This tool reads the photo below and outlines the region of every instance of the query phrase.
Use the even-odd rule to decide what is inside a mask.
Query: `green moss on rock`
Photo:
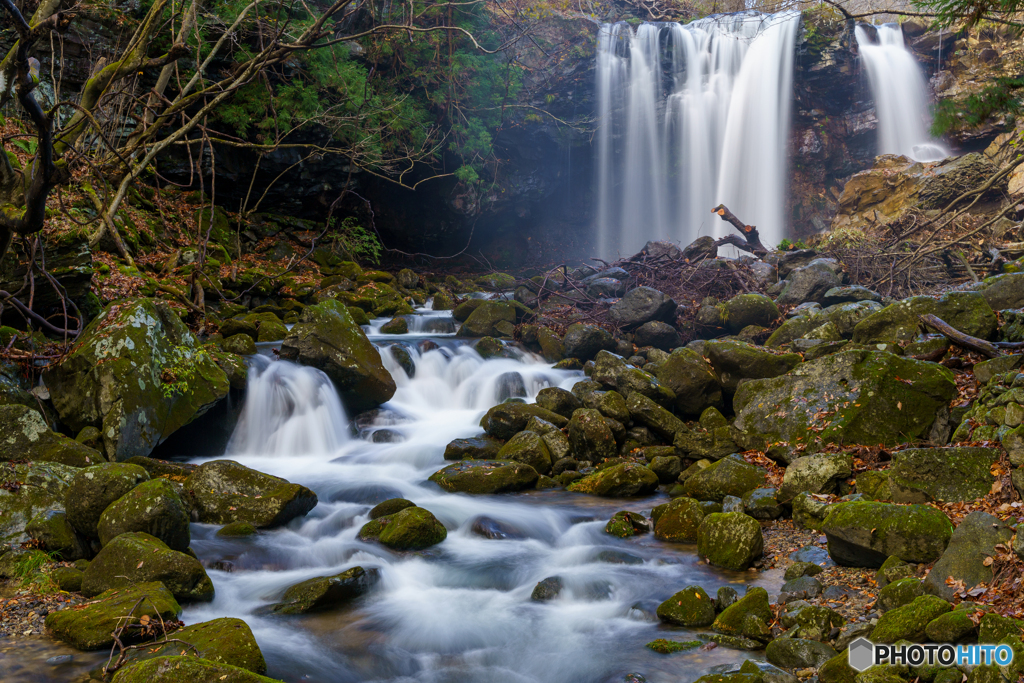
[[[22,404],[0,405],[0,461],[21,460],[55,462],[75,467],[83,467],[104,462],[105,458],[96,450],[50,430],[39,412]]]
[[[132,585],[158,581],[167,587],[178,601],[208,601],[214,598],[214,586],[200,563],[194,556],[172,550],[157,538],[142,532],[128,532],[120,535],[108,543],[90,563],[84,574],[82,593],[88,597],[96,596],[108,590],[122,588]]]
[[[65,507],[69,521],[76,530],[90,538],[99,538],[98,525],[103,511],[111,504],[142,483],[150,479],[148,472],[138,465],[125,463],[106,463],[81,469],[76,473],[65,494]]]
[[[715,619],[715,609],[714,602],[701,586],[688,586],[660,604],[657,609],[657,616],[663,622],[681,626],[696,627],[703,627],[712,624]]]
[[[760,525],[756,520],[740,512],[710,513],[702,521],[698,530],[698,555],[706,559],[714,565],[735,570],[745,570],[758,558],[762,556],[764,547],[763,536]]]
[[[703,510],[697,501],[688,497],[678,497],[663,506],[655,524],[654,533],[656,538],[663,541],[692,543],[698,540],[698,530],[705,515]]]
[[[921,505],[894,505],[876,502],[851,501],[830,506],[823,524],[823,530],[828,540],[829,555],[840,565],[850,566],[880,567],[888,557],[895,556],[907,562],[919,563],[935,561],[943,553],[952,535],[953,526],[948,517],[937,509]]]
[[[629,497],[649,494],[656,489],[659,483],[657,475],[647,467],[636,463],[629,462],[615,465],[598,471],[574,482],[568,487],[570,491],[595,495],[605,497]]]
[[[95,650],[108,648],[115,643],[112,634],[123,619],[135,607],[134,615],[138,617],[147,616],[153,620],[174,621],[180,616],[181,609],[171,592],[159,581],[132,585],[123,589],[109,590],[99,595],[95,601],[49,613],[45,620],[46,629],[53,637],[80,650]],[[140,641],[139,632],[129,630],[123,634],[122,641],[128,644]]]
[[[672,654],[678,652],[691,650],[700,647],[701,641],[679,641],[664,639],[657,639],[646,644],[647,648],[655,652],[662,654]]]
[[[188,549],[190,541],[190,515],[175,486],[165,479],[155,479],[142,483],[108,506],[101,515],[98,525],[98,533],[101,544],[105,545],[121,533],[137,531],[145,532],[161,540],[172,550],[183,552]]]
[[[226,524],[236,521],[248,522],[259,528],[270,528],[285,524],[296,517],[306,515],[317,503],[317,496],[309,488],[253,470],[233,461],[217,460],[202,464],[186,480],[184,485],[201,523]]]
[[[201,681],[208,681],[212,683],[281,683],[246,669],[192,656],[182,656],[168,656],[145,660],[123,668],[115,674],[112,683],[197,683]]]
[[[913,642],[924,642],[926,638],[926,628],[929,623],[952,609],[949,603],[935,596],[925,595],[914,599],[911,603],[884,613],[872,633],[871,640],[876,643],[894,643],[900,640],[907,640]]]
[[[280,601],[271,607],[272,612],[278,614],[301,614],[335,609],[345,606],[370,591],[379,580],[380,572],[376,569],[365,570],[357,566],[336,575],[327,577],[316,577],[291,586],[285,591]]]
[[[208,661],[240,668],[258,674],[265,674],[267,667],[262,652],[246,622],[236,618],[220,618],[190,625],[173,632],[171,638],[192,645],[194,649],[188,649],[188,655],[198,657]],[[176,655],[186,648],[181,642],[162,645],[158,643],[149,647],[133,650],[127,658],[128,665],[146,660]]]
[[[514,492],[535,487],[540,475],[530,466],[513,461],[491,460],[465,460],[448,466],[431,475],[429,480],[435,482],[445,490],[451,492],[484,494]]]

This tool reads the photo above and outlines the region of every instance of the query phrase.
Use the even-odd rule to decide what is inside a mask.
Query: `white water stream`
[[[699,562],[691,546],[664,544],[648,536],[621,541],[602,532],[607,519],[618,509],[648,510],[664,496],[638,500],[608,500],[556,490],[493,496],[447,494],[426,479],[446,463],[441,456],[448,441],[477,434],[480,415],[502,397],[519,394],[530,400],[545,386],[572,387],[582,373],[555,370],[527,353],[518,359],[483,359],[469,346],[449,336],[429,335],[440,347],[420,353],[417,348],[425,334],[381,335],[369,330],[398,386],[396,396],[376,413],[360,417],[353,432],[325,375],[287,362],[258,358],[252,371],[244,414],[226,457],[313,488],[320,502],[307,517],[248,539],[218,539],[215,526],[193,524],[193,548],[208,567],[217,591],[213,603],[186,607],[186,623],[233,615],[248,621],[270,665],[269,675],[291,681],[343,682],[372,681],[490,683],[621,681],[624,674],[639,670],[651,683],[691,681],[715,666],[731,667],[752,654],[720,648],[663,656],[648,651],[643,644],[658,637],[693,639],[694,632],[660,626],[652,614],[659,602],[689,584],[698,583],[711,593],[727,583],[778,583],[778,576],[720,571]],[[351,608],[301,617],[259,616],[259,608],[277,600],[288,586],[311,577],[335,574],[357,565],[380,568],[382,579],[376,590]],[[445,542],[420,553],[398,553],[355,538],[373,504],[400,495],[433,512],[450,531]],[[542,604],[529,599],[536,582],[557,574],[567,586],[559,598]],[[415,360],[415,376],[410,379],[385,347],[391,343],[405,344]],[[411,330],[441,324],[450,313],[424,311],[413,319]],[[496,530],[501,538],[487,538],[473,531],[474,524]]]
[[[934,162],[946,158],[950,151],[929,135],[928,126],[931,120],[925,79],[920,65],[905,46],[901,26],[891,23],[875,26],[877,42],[870,36],[870,29],[859,25],[855,27],[855,35],[874,98],[878,123],[878,154],[902,154],[918,162]]]
[[[602,25],[597,53],[598,139],[598,247],[603,257],[634,254],[650,239],[671,239],[686,244],[701,235],[725,235],[730,230],[711,214],[711,209],[722,202],[744,220],[758,226],[763,243],[772,247],[785,236],[786,153],[792,96],[793,54],[801,13],[790,11],[769,15],[752,12],[707,17],[690,23],[645,23],[634,29],[624,23]]]

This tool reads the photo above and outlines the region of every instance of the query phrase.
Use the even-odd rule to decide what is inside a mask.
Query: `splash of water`
[[[604,24],[598,37],[597,66],[598,117],[601,123],[597,139],[599,200],[597,221],[598,247],[604,256],[633,254],[649,239],[675,239],[687,244],[701,234],[725,234],[728,230],[711,219],[710,209],[721,202],[758,228],[765,244],[776,244],[785,234],[784,208],[787,140],[791,107],[794,43],[800,20],[799,12],[789,11],[771,15],[752,12],[705,18],[685,25],[676,23],[643,24],[634,31],[627,23]],[[662,78],[667,66],[671,79]]]
[[[876,107],[878,123],[878,150],[880,154],[900,154],[920,162],[940,161],[949,155],[949,151],[929,135],[926,122],[930,120],[928,109],[928,95],[922,69],[905,45],[901,28],[897,23],[874,26],[878,39],[877,43],[872,40],[869,29],[859,25],[855,27],[855,35],[871,88]]]

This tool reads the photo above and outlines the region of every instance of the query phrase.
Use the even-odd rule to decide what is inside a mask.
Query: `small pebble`
[[[58,656],[51,657],[45,660],[46,664],[53,666],[57,666],[71,663],[73,660],[73,655],[60,655]]]

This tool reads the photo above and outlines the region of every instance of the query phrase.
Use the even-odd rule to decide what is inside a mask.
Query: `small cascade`
[[[905,45],[902,30],[898,24],[892,23],[872,27],[877,35],[877,43],[871,37],[871,27],[855,26],[855,35],[875,102],[878,122],[878,154],[900,154],[920,162],[932,162],[942,160],[949,155],[948,150],[930,136],[927,129],[930,118],[928,108],[928,92],[921,67]]]
[[[253,356],[249,377],[246,403],[227,449],[229,455],[287,456],[296,453],[312,453],[333,454],[348,441],[348,420],[337,393],[327,376],[319,370],[290,363],[273,361],[265,356]]]
[[[650,239],[673,239],[686,244],[701,235],[725,234],[727,229],[712,219],[711,208],[722,202],[743,219],[757,225],[764,243],[777,244],[785,234],[784,208],[787,141],[791,106],[794,46],[800,19],[799,12],[790,11],[769,15],[752,12],[705,18],[688,24],[647,22],[634,30],[626,23],[604,24],[599,34],[597,54],[598,140],[598,249],[605,256],[633,254]]]

